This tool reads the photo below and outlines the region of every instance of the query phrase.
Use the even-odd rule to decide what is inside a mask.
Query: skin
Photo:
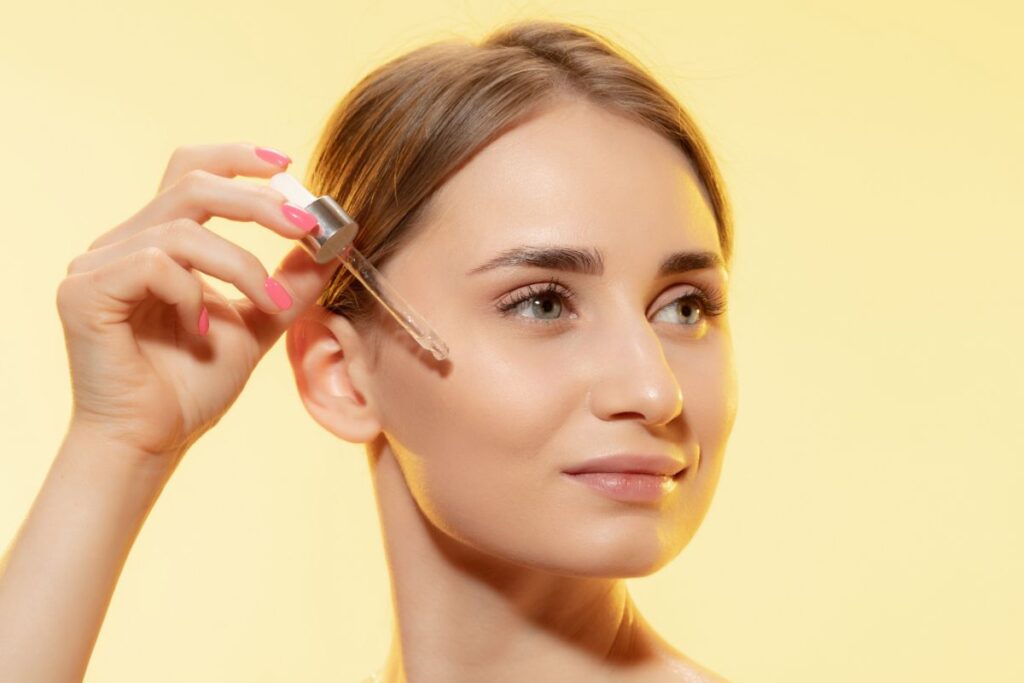
[[[703,317],[672,303],[699,288],[729,289],[726,269],[709,269],[657,278],[656,268],[671,251],[706,250],[721,254],[711,204],[690,163],[674,144],[637,123],[583,101],[564,100],[542,110],[488,145],[445,181],[413,239],[380,269],[450,347],[450,359],[436,362],[388,315],[375,359],[369,339],[345,319],[313,306],[288,333],[288,350],[303,403],[319,424],[346,441],[366,444],[392,582],[396,625],[383,679],[393,682],[560,681],[725,681],[660,638],[638,612],[622,579],[652,574],[678,555],[697,531],[710,505],[737,410],[737,386],[728,316]],[[690,463],[674,489],[655,505],[624,503],[593,492],[561,472],[592,457],[619,452],[662,452]],[[502,250],[524,244],[593,247],[603,252],[604,275],[585,275],[520,266],[466,275]],[[573,299],[547,294],[504,315],[494,307],[548,281],[553,274],[576,294]]]

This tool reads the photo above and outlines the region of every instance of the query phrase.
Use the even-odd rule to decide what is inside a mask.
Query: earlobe
[[[380,434],[381,427],[370,387],[371,374],[367,372],[369,359],[367,355],[368,350],[359,333],[346,318],[334,314],[318,306],[314,306],[293,323],[286,333],[286,346],[299,393],[306,408],[316,421],[329,431],[350,443],[369,443]]]

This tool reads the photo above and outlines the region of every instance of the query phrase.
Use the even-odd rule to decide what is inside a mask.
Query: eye
[[[726,304],[720,291],[709,287],[706,292],[700,289],[695,289],[689,293],[677,298],[661,309],[662,311],[667,310],[678,312],[683,319],[687,319],[695,314],[699,314],[697,319],[683,326],[693,326],[697,325],[706,318],[713,318],[722,315],[725,311]]]
[[[563,318],[560,314],[564,304],[570,302],[576,295],[567,285],[556,279],[537,285],[532,285],[521,293],[517,293],[506,299],[498,302],[497,308],[503,315],[510,316],[520,310],[529,311],[534,315],[519,316],[535,321],[548,324],[558,322]],[[721,291],[711,286],[704,290],[697,288],[675,299],[660,310],[667,310],[678,313],[684,321],[696,317],[693,321],[681,323],[682,327],[694,327],[707,317],[713,318],[722,315],[726,309],[725,299]]]
[[[498,301],[497,308],[502,314],[508,316],[520,309],[528,310],[541,314],[535,320],[544,323],[556,322],[560,318],[558,314],[561,310],[564,302],[570,301],[576,295],[565,284],[556,279],[537,285],[532,285],[521,293],[516,293],[506,300]],[[556,312],[554,317],[542,317],[552,312]],[[529,318],[532,316],[521,316]]]

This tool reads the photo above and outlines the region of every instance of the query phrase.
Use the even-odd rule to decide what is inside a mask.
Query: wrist
[[[115,436],[101,426],[82,419],[73,418],[70,422],[58,455],[59,458],[87,459],[92,467],[108,475],[136,477],[143,481],[166,478],[174,470],[184,451],[153,452],[138,448]]]

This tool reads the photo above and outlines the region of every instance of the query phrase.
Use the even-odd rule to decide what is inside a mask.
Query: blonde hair
[[[451,39],[423,46],[382,65],[364,77],[336,106],[313,153],[306,184],[316,195],[332,195],[361,226],[354,245],[378,268],[409,239],[413,227],[421,223],[431,203],[429,199],[445,179],[482,147],[541,108],[566,97],[582,98],[646,125],[679,146],[692,163],[712,203],[725,264],[731,267],[733,240],[731,209],[720,173],[702,133],[678,101],[625,50],[589,29],[565,22],[532,19],[499,27],[477,44]],[[316,302],[356,325],[376,319],[382,309],[346,268],[339,267]]]

